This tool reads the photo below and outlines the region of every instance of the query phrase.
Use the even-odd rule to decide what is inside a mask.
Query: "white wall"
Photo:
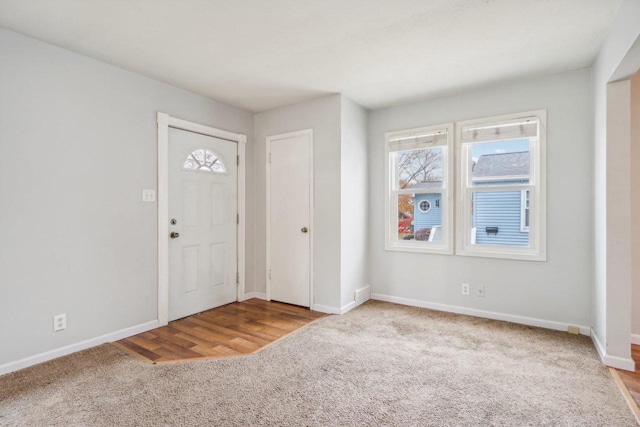
[[[578,325],[590,326],[591,316],[591,295],[593,251],[593,174],[591,77],[588,69],[497,85],[428,101],[369,112],[370,210],[370,257],[372,292],[427,302],[451,305]],[[547,179],[548,262],[537,262],[384,251],[384,132],[393,131],[502,114],[541,109],[548,109]],[[486,286],[486,297],[461,296],[460,282],[470,283],[473,291],[478,284]]]
[[[640,190],[640,148],[640,72],[636,72],[631,81],[631,142],[630,153],[631,151],[630,178],[631,216],[631,259],[632,279],[631,333],[635,335],[640,335]]]
[[[340,164],[341,150],[341,95],[332,95],[318,99],[257,114],[255,118],[255,163],[256,189],[254,206],[256,211],[255,252],[256,257],[255,270],[255,292],[266,292],[266,137],[306,129],[313,129],[314,147],[314,223],[312,231],[314,235],[314,303],[334,308],[340,308],[340,284],[341,276],[340,267],[341,221],[340,206],[341,174]]]
[[[156,188],[156,111],[162,111],[178,117],[248,135],[252,134],[254,117],[249,113],[17,34],[0,29],[0,177],[0,322],[0,365],[26,357],[157,319],[157,204],[141,202],[141,188]],[[67,313],[68,329],[52,333],[52,315]],[[247,279],[251,290],[254,242],[248,241]],[[248,208],[251,213],[254,176],[248,176]],[[248,218],[248,235],[253,236],[253,218]],[[252,140],[248,145],[249,162],[253,162]]]
[[[368,243],[369,217],[368,191],[367,112],[363,107],[343,96],[341,106],[341,231],[341,306],[345,307],[354,300],[354,291],[369,285]]]
[[[630,359],[631,303],[631,235],[630,138],[630,124],[631,114],[630,95],[631,85],[629,80],[607,84],[606,167],[606,193],[607,197],[606,220],[606,249],[607,255],[606,278],[607,287],[606,306],[607,314],[605,350],[607,355]]]
[[[607,217],[609,209],[616,209],[618,201],[606,192],[614,183],[609,182],[609,174],[617,168],[616,162],[622,162],[622,167],[629,169],[623,163],[628,162],[628,158],[611,158],[607,140],[607,85],[640,35],[640,2],[636,0],[625,0],[622,4],[609,36],[603,45],[593,66],[595,164],[594,188],[595,194],[594,207],[595,215],[593,227],[597,244],[595,248],[595,278],[593,292],[593,317],[592,321],[594,332],[606,348],[606,352],[616,357],[629,358],[629,339],[623,337],[624,333],[618,335],[623,341],[613,339],[608,335],[608,331],[622,329],[628,332],[630,328],[629,304],[630,282],[618,282],[609,275],[617,275],[617,254],[609,252],[609,241],[613,237],[607,227],[610,223]],[[622,197],[629,198],[628,193]],[[629,202],[623,202],[627,207]]]

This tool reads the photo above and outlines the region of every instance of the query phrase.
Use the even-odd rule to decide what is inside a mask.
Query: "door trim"
[[[270,206],[271,202],[270,191],[271,178],[270,180],[271,166],[270,158],[271,152],[271,145],[272,141],[306,135],[309,135],[310,154],[309,175],[310,173],[309,190],[310,199],[309,208],[309,242],[310,246],[309,254],[310,258],[309,271],[309,308],[313,311],[314,291],[314,236],[315,232],[314,221],[314,155],[313,128],[304,130],[269,136],[266,139],[266,244],[266,269],[265,273],[266,285],[266,300],[270,301],[270,282],[269,273],[271,261],[270,240],[271,235],[270,224]]]
[[[168,244],[169,224],[169,202],[168,198],[169,176],[168,168],[169,160],[168,148],[169,144],[169,127],[201,134],[238,143],[238,153],[239,159],[238,172],[238,199],[237,197],[239,219],[237,233],[237,266],[238,270],[237,301],[243,300],[245,291],[245,242],[246,238],[245,213],[246,178],[245,157],[247,136],[199,124],[174,117],[158,111],[157,115],[158,137],[158,193],[157,201],[158,207],[158,318],[159,326],[168,325],[169,301],[169,248]]]

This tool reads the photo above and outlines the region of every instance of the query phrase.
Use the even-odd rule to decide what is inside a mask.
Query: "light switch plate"
[[[155,202],[156,200],[156,195],[155,190],[151,189],[143,189],[142,192],[142,201],[145,202]]]

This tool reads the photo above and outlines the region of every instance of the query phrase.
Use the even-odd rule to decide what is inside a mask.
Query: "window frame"
[[[547,110],[539,110],[495,116],[456,122],[455,152],[457,172],[456,177],[457,184],[456,211],[456,255],[535,261],[546,261],[546,174]],[[529,247],[524,247],[501,245],[481,245],[472,243],[472,221],[470,205],[473,192],[492,190],[466,184],[471,182],[469,159],[466,155],[466,147],[471,143],[463,142],[462,133],[463,128],[470,126],[492,125],[526,118],[536,118],[538,122],[537,138],[530,138],[530,177],[529,184],[519,185],[511,185],[492,187],[496,191],[521,190],[529,190]]]
[[[442,124],[385,133],[385,187],[384,191],[385,209],[385,250],[394,251],[454,255],[454,219],[455,215],[454,198],[455,177],[454,168],[455,161],[454,128],[454,123]],[[428,241],[402,240],[397,239],[398,204],[397,200],[398,190],[393,190],[392,186],[393,180],[392,172],[396,170],[393,164],[391,153],[401,150],[391,150],[391,141],[404,137],[410,138],[411,136],[423,133],[435,132],[446,129],[446,144],[435,144],[423,148],[445,147],[443,159],[443,188],[431,189],[422,189],[413,194],[441,193],[441,202],[443,241],[438,243]]]
[[[522,190],[521,193],[520,221],[520,232],[529,232],[529,225],[527,225],[527,209],[530,216],[530,206],[527,206],[527,200],[529,196],[528,194],[528,190]]]

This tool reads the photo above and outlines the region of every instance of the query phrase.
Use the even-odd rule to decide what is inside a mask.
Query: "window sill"
[[[474,257],[478,257],[499,259],[516,260],[525,261],[546,262],[547,260],[546,252],[537,252],[529,250],[515,251],[505,251],[504,248],[498,247],[485,247],[481,249],[461,249],[456,251],[456,255]]]
[[[438,254],[445,255],[453,255],[453,249],[447,247],[442,245],[425,245],[395,244],[391,244],[387,242],[385,246],[386,251],[404,252],[417,253]]]

